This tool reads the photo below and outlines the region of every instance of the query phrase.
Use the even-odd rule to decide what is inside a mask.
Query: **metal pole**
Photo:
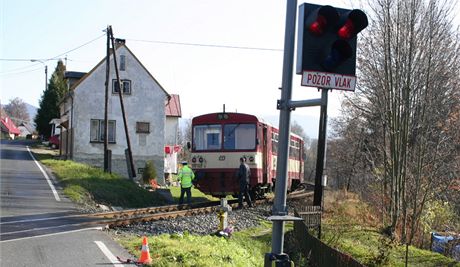
[[[45,61],[37,59],[32,59],[29,61],[34,62],[38,62],[44,65],[45,67],[45,92],[47,89],[48,85],[47,70],[47,66],[45,62]]]
[[[325,163],[326,151],[326,143],[327,121],[327,107],[328,89],[322,89],[322,101],[320,115],[319,132],[318,139],[317,156],[316,171],[315,182],[314,197],[313,206],[321,206],[322,200],[323,189],[322,182],[323,171]]]
[[[297,7],[297,0],[287,0],[285,35],[284,50],[283,67],[282,86],[281,99],[279,102],[280,115],[279,126],[279,146],[277,162],[276,178],[274,203],[272,213],[275,216],[284,216],[288,214],[286,203],[287,180],[288,170],[289,141],[290,133],[290,115],[291,109],[287,103],[291,100],[292,92],[292,85],[293,65],[296,21]],[[283,254],[284,232],[284,221],[273,221],[272,240],[272,250],[271,254],[275,256]],[[265,261],[265,266],[272,266],[266,254]]]

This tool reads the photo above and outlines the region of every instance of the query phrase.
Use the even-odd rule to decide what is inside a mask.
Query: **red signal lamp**
[[[343,24],[339,29],[337,32],[338,36],[343,39],[349,39],[355,36],[362,30],[368,26],[368,22],[367,17],[363,11],[359,10],[351,10],[347,15]]]
[[[328,26],[336,24],[339,18],[339,15],[336,9],[331,6],[323,6],[317,10],[317,15],[315,19],[310,25],[309,28],[308,26],[310,32],[314,35],[320,36],[321,35],[325,32]]]
[[[309,28],[310,32],[316,35],[321,35],[324,31],[325,26],[326,28],[327,22],[326,17],[319,15],[316,20],[311,24]]]

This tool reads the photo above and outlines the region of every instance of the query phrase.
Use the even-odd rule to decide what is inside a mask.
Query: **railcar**
[[[240,163],[239,158],[245,157],[251,170],[250,183],[250,192],[253,198],[262,198],[267,193],[272,191],[276,182],[276,170],[279,134],[279,130],[253,115],[248,114],[223,112],[206,114],[192,118],[191,168],[195,171],[196,179],[196,187],[201,191],[206,194],[221,198],[229,195],[236,196],[239,191],[239,184],[237,173]],[[303,174],[304,142],[300,136],[291,133],[288,166],[288,191],[294,189],[303,182]]]

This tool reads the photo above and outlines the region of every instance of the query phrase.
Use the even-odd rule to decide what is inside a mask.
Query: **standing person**
[[[243,206],[243,194],[249,207],[252,207],[252,202],[249,193],[250,173],[250,169],[248,165],[246,163],[246,158],[242,157],[241,159],[240,157],[240,166],[238,172],[238,176],[240,188],[240,191],[238,197],[238,204],[239,202],[238,208],[242,208]]]
[[[188,166],[186,161],[181,162],[183,166],[181,169],[178,174],[178,181],[180,181],[181,187],[181,192],[179,202],[179,204],[183,204],[184,196],[184,194],[187,194],[187,204],[191,204],[191,193],[192,181],[194,180],[195,176],[193,170],[189,167]]]

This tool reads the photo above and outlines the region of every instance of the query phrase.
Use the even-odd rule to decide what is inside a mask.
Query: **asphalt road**
[[[82,220],[75,206],[64,195],[50,173],[33,158],[27,147],[28,142],[2,140],[0,144],[0,249],[0,266],[113,266],[123,266],[116,260],[115,256],[130,258],[129,253],[113,240],[99,227],[78,225]]]

